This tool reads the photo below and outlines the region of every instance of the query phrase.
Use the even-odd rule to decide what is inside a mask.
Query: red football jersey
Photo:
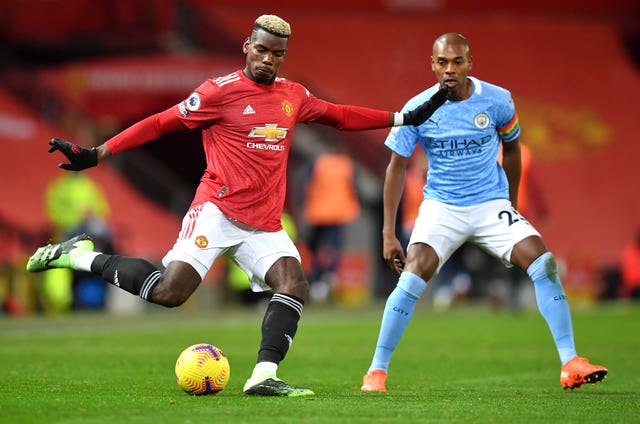
[[[202,127],[202,137],[206,156],[207,168],[195,195],[192,207],[208,201],[215,203],[224,214],[241,222],[264,230],[273,231],[281,229],[281,216],[285,200],[287,163],[294,126],[299,122],[311,122],[324,115],[327,109],[327,102],[317,99],[301,84],[279,78],[271,85],[257,84],[245,76],[241,70],[229,75],[206,81],[186,100],[175,107],[175,112],[189,128]]]
[[[205,81],[184,101],[163,112],[150,116],[126,129],[105,143],[113,154],[132,148],[159,137],[163,133],[176,131],[182,128],[201,129],[207,167],[195,195],[191,208],[211,200],[224,214],[245,224],[268,231],[281,230],[281,216],[285,200],[287,162],[294,126],[299,122],[316,122],[341,129],[354,130],[382,128],[392,126],[393,115],[389,112],[354,106],[333,104],[316,98],[302,85],[278,77],[272,85],[257,84],[245,76],[241,70],[225,76]]]

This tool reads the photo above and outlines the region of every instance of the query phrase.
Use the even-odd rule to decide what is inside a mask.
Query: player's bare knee
[[[153,303],[155,303],[168,308],[172,308],[180,306],[188,299],[177,294],[171,293],[167,293],[163,292],[156,294],[154,291],[152,298]]]
[[[404,270],[419,276],[426,281],[430,280],[438,268],[439,260],[438,256],[432,247],[423,243],[417,243],[412,245],[411,245],[408,251],[407,258]]]
[[[309,286],[308,280],[305,278],[288,278],[290,279],[285,279],[277,284],[277,287],[274,287],[274,291],[281,293],[289,294],[305,300],[308,298]]]
[[[181,286],[172,284],[170,280],[162,279],[153,290],[151,294],[151,301],[156,304],[170,308],[178,307],[185,303],[192,291],[187,292],[176,288]]]
[[[181,262],[171,262],[164,271],[156,286],[152,290],[150,299],[154,303],[171,308],[179,306],[185,303],[202,281],[201,277],[191,265]]]
[[[265,276],[265,281],[275,292],[293,295],[304,300],[307,299],[309,288],[309,283],[299,261],[295,258],[291,257],[282,257],[274,263]]]
[[[420,277],[425,281],[429,281],[434,274],[437,268],[438,262],[432,262],[423,262],[413,260],[415,261],[408,261],[405,266],[404,271],[410,272]]]

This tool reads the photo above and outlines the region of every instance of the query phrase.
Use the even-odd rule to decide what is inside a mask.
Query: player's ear
[[[243,44],[243,53],[246,54],[248,53],[250,42],[250,37],[247,37],[244,43]]]

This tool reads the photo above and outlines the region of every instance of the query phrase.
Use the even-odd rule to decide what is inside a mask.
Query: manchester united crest
[[[291,116],[293,112],[293,105],[288,100],[284,100],[282,103],[281,108],[287,117],[291,117]]]
[[[201,235],[195,238],[195,243],[198,248],[202,248],[203,249],[207,247],[208,245],[208,240],[205,236]]]

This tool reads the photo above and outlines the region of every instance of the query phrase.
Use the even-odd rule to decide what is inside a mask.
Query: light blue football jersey
[[[406,157],[411,156],[417,144],[420,144],[428,159],[429,167],[427,174],[427,182],[423,190],[425,199],[430,199],[457,206],[470,206],[497,199],[509,199],[507,176],[497,161],[501,140],[508,142],[518,139],[520,132],[518,119],[510,92],[498,86],[470,77],[473,87],[472,95],[466,100],[455,102],[448,100],[423,124],[418,127],[409,126],[393,127],[384,144],[397,154]],[[403,108],[403,113],[414,109],[432,96],[439,89],[437,84],[410,99]]]

